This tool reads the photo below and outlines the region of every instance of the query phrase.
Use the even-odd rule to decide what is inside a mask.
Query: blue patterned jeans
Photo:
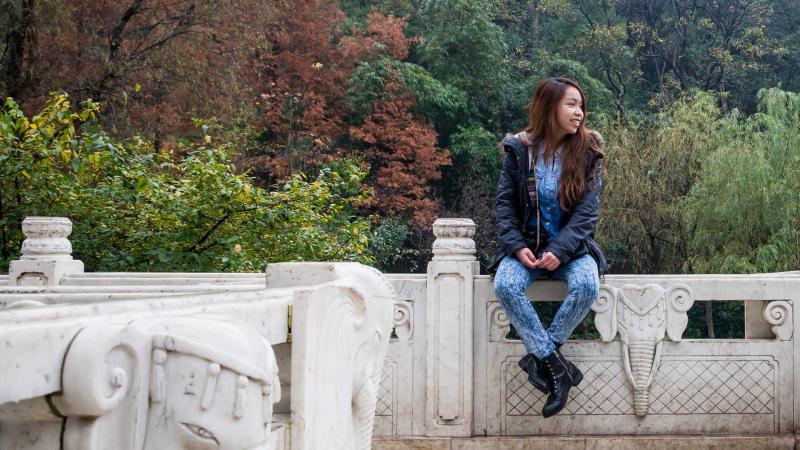
[[[514,256],[506,256],[500,264],[494,279],[494,286],[496,295],[514,327],[525,345],[527,352],[532,353],[538,358],[545,357],[554,351],[556,345],[564,343],[587,314],[598,294],[599,280],[596,262],[590,255],[586,254],[566,264],[561,264],[553,273],[553,278],[566,282],[568,292],[549,328],[545,329],[532,303],[525,295],[525,289],[545,270],[527,268]]]

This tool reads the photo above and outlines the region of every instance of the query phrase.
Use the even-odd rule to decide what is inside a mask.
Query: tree
[[[9,12],[0,14],[0,29],[6,29],[0,97],[13,96],[28,112],[38,109],[51,91],[66,91],[78,98],[92,98],[103,103],[105,112],[102,118],[109,129],[121,135],[145,134],[159,142],[170,138],[170,134],[191,132],[191,117],[215,115],[223,119],[249,114],[249,109],[241,110],[256,96],[251,89],[255,76],[251,53],[258,48],[264,29],[269,29],[274,19],[273,7],[268,3],[246,0],[227,2],[216,0],[131,0],[125,1],[3,0]]]
[[[21,220],[28,215],[68,216],[74,223],[72,239],[75,256],[84,261],[89,269],[111,271],[258,271],[268,262],[295,260],[348,260],[369,263],[374,259],[367,253],[371,220],[358,214],[358,209],[371,193],[360,184],[367,172],[347,160],[339,162],[335,168],[325,168],[312,178],[294,177],[270,192],[254,185],[252,178],[236,173],[229,159],[234,146],[224,141],[211,146],[212,138],[207,133],[200,143],[157,151],[151,142],[136,138],[122,142],[110,138],[96,126],[97,104],[87,102],[81,112],[73,112],[65,95],[52,97],[41,112],[28,118],[12,100],[7,100],[0,114],[0,268],[16,257],[22,241]]]
[[[431,125],[417,118],[411,112],[415,99],[408,93],[403,91],[402,86],[397,80],[392,80],[385,88],[387,96],[384,100],[375,103],[371,114],[366,117],[362,125],[350,127],[351,138],[365,146],[365,153],[373,168],[375,196],[371,203],[376,210],[393,216],[400,215],[406,218],[409,224],[418,229],[424,229],[432,224],[436,214],[436,203],[429,198],[430,182],[437,180],[441,177],[440,167],[449,164],[448,152],[439,150],[436,145],[436,134]]]
[[[409,27],[410,31],[423,36],[423,43],[412,50],[411,61],[423,67],[437,79],[466,93],[467,98],[471,100],[464,119],[468,121],[485,121],[488,128],[494,130],[493,116],[500,110],[501,95],[507,81],[507,66],[503,60],[503,37],[501,28],[493,23],[491,15],[495,9],[490,1],[460,0],[432,1],[420,1]]]
[[[727,140],[702,161],[702,169],[688,196],[680,203],[689,249],[689,257],[686,263],[686,270],[701,273],[750,273],[795,270],[800,266],[800,183],[800,155],[796,150],[800,144],[800,94],[773,89],[759,91],[758,113],[743,120],[733,116],[724,120],[729,122]]]

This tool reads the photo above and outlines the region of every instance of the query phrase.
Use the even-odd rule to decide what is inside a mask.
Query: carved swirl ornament
[[[488,315],[490,319],[489,328],[489,340],[492,342],[497,342],[504,341],[510,330],[510,326],[511,324],[508,316],[506,312],[502,307],[499,302],[490,302],[488,309]]]
[[[394,309],[393,324],[395,328],[395,333],[401,341],[407,341],[410,339],[413,329],[412,323],[413,309],[413,305],[408,301],[400,300],[402,301],[396,301],[394,305]]]
[[[492,313],[492,317],[491,317],[493,325],[501,327],[507,327],[510,325],[510,321],[505,310],[501,307],[496,307]]]
[[[788,340],[792,338],[793,328],[791,317],[792,313],[792,305],[789,301],[780,300],[770,302],[765,305],[763,311],[763,316],[766,321],[772,325],[772,330],[778,340]]]
[[[693,304],[693,293],[689,287],[685,285],[676,285],[671,287],[668,293],[668,300],[672,309],[679,312],[685,312],[689,310]]]

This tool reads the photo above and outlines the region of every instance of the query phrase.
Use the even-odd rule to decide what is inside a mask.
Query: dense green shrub
[[[338,162],[335,169],[324,169],[312,180],[298,175],[272,192],[254,185],[249,176],[237,174],[231,160],[233,146],[224,142],[214,145],[204,126],[201,143],[156,150],[152,143],[139,139],[116,142],[94,125],[99,105],[87,101],[80,112],[73,112],[65,95],[53,96],[38,115],[27,118],[12,99],[7,99],[0,115],[0,271],[6,270],[9,261],[17,257],[23,236],[19,228],[23,218],[30,215],[67,216],[75,223],[72,238],[75,256],[84,261],[90,270],[117,271],[229,271],[262,270],[266,263],[291,260],[352,260],[370,263],[374,259],[368,254],[369,218],[357,215],[357,206],[370,196],[360,185],[367,172],[354,163]]]

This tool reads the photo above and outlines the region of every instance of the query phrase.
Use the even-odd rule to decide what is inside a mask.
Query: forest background
[[[606,160],[601,219],[595,235],[609,258],[611,273],[747,273],[798,270],[800,261],[800,0],[302,0],[0,0],[0,150],[0,273],[19,255],[22,219],[30,214],[71,217],[74,254],[94,271],[261,271],[266,263],[291,260],[352,260],[391,272],[424,271],[433,237],[429,228],[436,217],[470,217],[476,222],[479,257],[484,266],[495,250],[494,195],[501,157],[497,144],[504,134],[524,128],[532,88],[545,76],[565,76],[579,81],[588,95],[588,125],[605,135]],[[688,337],[742,335],[742,303],[709,303],[692,308]],[[590,318],[580,332],[590,335]]]

